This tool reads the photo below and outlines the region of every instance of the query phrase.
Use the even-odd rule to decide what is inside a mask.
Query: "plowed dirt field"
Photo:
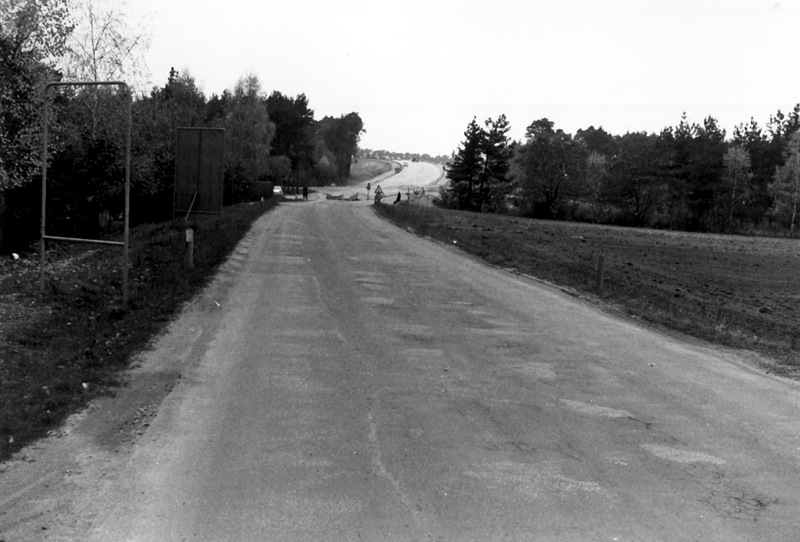
[[[772,359],[759,361],[765,369],[797,378],[800,374],[800,240],[705,234],[526,219],[499,215],[450,211],[423,205],[382,206],[384,214],[416,231],[474,254],[490,263],[573,289],[578,294],[597,298],[613,305],[638,318],[720,344],[751,349],[768,355]],[[605,262],[603,291],[597,289],[597,261],[602,252]]]

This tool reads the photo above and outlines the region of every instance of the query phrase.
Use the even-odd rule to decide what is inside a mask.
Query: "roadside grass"
[[[112,393],[119,384],[120,371],[127,367],[133,355],[146,347],[152,339],[207,282],[218,266],[235,247],[258,217],[276,204],[271,198],[264,205],[246,204],[225,209],[221,217],[206,217],[142,226],[131,230],[128,306],[123,306],[121,295],[120,248],[88,248],[84,245],[53,244],[48,249],[48,274],[45,294],[40,293],[36,255],[11,263],[16,269],[5,269],[0,278],[0,291],[13,291],[13,302],[23,309],[17,313],[31,316],[4,327],[5,340],[0,342],[0,460],[7,458],[25,444],[45,434],[65,418],[99,395]],[[185,263],[185,230],[188,226],[194,229],[195,248],[193,269],[187,270]]]
[[[355,162],[351,166],[349,180],[350,183],[358,183],[366,181],[391,170],[393,166],[389,161],[373,159],[363,158]]]
[[[795,271],[800,264],[800,243],[771,258],[749,253],[746,243],[753,242],[735,237],[709,236],[717,245],[708,247],[696,233],[690,238],[678,232],[659,232],[620,228],[613,229],[589,224],[523,219],[510,216],[455,211],[404,202],[398,205],[375,205],[376,212],[398,225],[468,252],[493,265],[536,277],[574,291],[585,297],[610,305],[631,316],[657,326],[678,331],[712,343],[759,352],[769,358],[762,361],[762,369],[800,379],[800,323],[796,315],[800,307],[800,279]],[[602,292],[597,290],[597,255],[605,253],[606,262]]]

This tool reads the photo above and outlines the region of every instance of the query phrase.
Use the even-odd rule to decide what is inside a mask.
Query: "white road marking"
[[[507,461],[500,461],[479,466],[464,473],[468,477],[487,480],[498,485],[513,484],[518,492],[530,497],[551,499],[555,496],[562,497],[575,492],[592,493],[608,497],[614,496],[596,482],[577,480],[564,475],[561,471],[560,463],[556,461],[545,461],[530,464]]]
[[[377,434],[377,427],[373,419],[371,410],[367,417],[369,428],[368,442],[370,449],[370,459],[378,475],[387,480],[395,490],[401,501],[411,514],[417,527],[422,527],[422,522],[418,512],[412,503],[407,493],[404,491],[399,482],[386,468],[383,462],[380,446]]]
[[[697,463],[695,462],[710,463],[719,465],[727,463],[723,459],[700,452],[685,450],[681,450],[662,445],[652,444],[642,444],[641,447],[660,458],[683,463]]]
[[[633,417],[633,415],[626,411],[583,402],[561,399],[561,402],[570,409],[583,414],[595,415],[614,418],[620,417],[624,418]]]
[[[366,297],[361,299],[366,303],[370,305],[390,305],[394,304],[395,299],[380,297]]]

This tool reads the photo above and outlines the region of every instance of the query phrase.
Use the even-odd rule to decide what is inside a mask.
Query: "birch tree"
[[[261,83],[256,75],[250,74],[239,79],[233,90],[232,96],[226,104],[223,118],[215,120],[214,125],[225,128],[226,132],[225,176],[232,200],[237,201],[246,193],[249,183],[269,174],[269,159],[271,144],[275,134],[275,125],[269,120],[266,99],[261,90]]]
[[[734,212],[738,207],[740,208],[746,204],[750,194],[749,183],[752,177],[750,156],[744,148],[738,145],[733,145],[728,149],[723,157],[723,162],[725,170],[723,179],[726,186],[730,193],[729,199],[730,203],[728,222],[729,228],[733,222]]]
[[[137,17],[124,0],[72,0],[73,17],[77,23],[65,45],[65,53],[61,62],[61,67],[65,80],[78,81],[97,81],[120,80],[126,82],[132,90],[142,90],[149,77],[149,71],[143,58],[150,45],[150,35],[144,23]],[[91,98],[87,101],[91,125],[91,135],[96,136],[100,118],[112,115],[111,111],[119,108],[115,100],[106,100],[113,92],[112,88],[95,88],[80,90]]]
[[[150,34],[143,20],[135,15],[124,0],[73,0],[74,19],[78,21],[66,44],[66,52],[62,68],[66,79],[95,81],[108,80],[124,80],[134,87],[141,87],[150,76],[144,57],[150,45]]]
[[[784,164],[777,167],[772,183],[768,187],[769,193],[773,200],[772,214],[789,218],[791,235],[794,236],[798,205],[800,201],[800,130],[793,133],[789,139],[783,152]]]

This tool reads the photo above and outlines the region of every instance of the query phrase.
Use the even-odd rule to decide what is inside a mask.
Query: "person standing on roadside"
[[[370,197],[371,182],[370,184],[368,181],[367,188],[367,199],[371,198]]]
[[[309,187],[305,186],[303,188],[303,200],[307,201],[308,199],[308,188]]]

